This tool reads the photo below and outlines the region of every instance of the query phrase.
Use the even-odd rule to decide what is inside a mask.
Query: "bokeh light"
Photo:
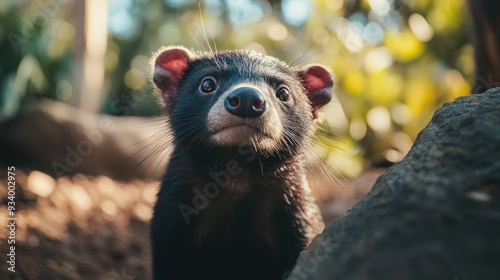
[[[334,154],[342,150],[355,149],[362,152],[349,154],[351,161],[362,165],[382,156],[392,163],[406,154],[407,147],[396,147],[395,142],[413,140],[435,111],[444,103],[469,93],[474,75],[473,50],[467,33],[464,0],[428,1],[352,0],[284,0],[278,1],[256,0],[204,0],[199,2],[190,0],[137,1],[127,0],[109,0],[107,28],[99,28],[99,33],[108,31],[103,58],[93,62],[104,71],[101,82],[96,76],[99,71],[87,70],[88,81],[102,84],[104,96],[103,112],[114,113],[110,107],[123,97],[143,95],[142,102],[128,108],[131,114],[154,114],[160,111],[149,82],[151,54],[163,45],[181,45],[200,51],[235,49],[251,50],[275,56],[298,67],[311,63],[321,63],[331,68],[335,77],[335,97],[333,103],[323,111],[324,129],[330,137],[345,137],[350,146],[335,150],[323,145],[325,152]],[[1,30],[6,60],[2,65],[1,116],[11,116],[22,110],[29,100],[42,96],[70,103],[78,99],[81,94],[78,77],[82,78],[79,57],[73,55],[82,41],[82,32],[69,5],[62,4],[54,17],[36,15],[40,10],[36,4],[18,4],[4,1],[0,6],[0,13],[18,15],[13,22],[4,21]],[[12,41],[7,32],[18,34],[21,41]],[[105,212],[114,213],[109,203],[102,206]],[[139,206],[136,214],[146,218]],[[13,46],[21,50],[16,54]]]
[[[310,0],[283,0],[281,4],[282,5],[282,9],[284,20],[289,24],[296,27],[303,25],[310,16],[310,13],[312,9],[312,4]]]

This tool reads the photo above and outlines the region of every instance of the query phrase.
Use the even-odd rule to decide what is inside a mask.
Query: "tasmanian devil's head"
[[[278,59],[255,52],[241,51],[229,51],[217,53],[193,53],[183,47],[169,47],[159,51],[154,62],[153,81],[159,90],[164,101],[176,144],[208,150],[219,150],[245,146],[252,147],[262,155],[280,154],[297,152],[310,135],[318,109],[331,100],[333,83],[329,71],[322,66],[311,65],[299,70],[294,69]]]

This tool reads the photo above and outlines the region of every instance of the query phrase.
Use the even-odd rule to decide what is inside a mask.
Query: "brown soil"
[[[81,175],[56,179],[37,171],[22,171],[16,170],[16,207],[15,214],[16,222],[15,273],[9,272],[6,257],[9,247],[6,239],[9,235],[9,229],[5,226],[0,227],[0,250],[1,254],[0,279],[151,279],[149,237],[149,222],[157,188],[159,182],[118,182],[106,177],[93,177]],[[356,179],[342,179],[337,182],[329,182],[330,187],[326,188],[324,180],[311,176],[311,183],[315,189],[325,222],[329,223],[335,218],[342,214],[367,193],[376,179],[384,170],[373,169],[365,172]],[[6,171],[0,173],[0,221],[7,225],[8,209],[6,168],[1,168]]]

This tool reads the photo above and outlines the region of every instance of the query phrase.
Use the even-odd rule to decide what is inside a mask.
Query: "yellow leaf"
[[[406,102],[412,113],[414,117],[419,116],[427,110],[436,100],[436,88],[433,82],[428,78],[421,77],[423,78],[416,78],[409,80],[405,88]]]
[[[387,48],[391,50],[398,61],[405,62],[413,60],[419,57],[423,52],[425,48],[424,44],[409,30],[405,30],[401,32],[387,32],[384,40],[384,44]]]
[[[359,95],[363,93],[365,89],[366,81],[365,75],[362,71],[355,69],[346,74],[343,81],[343,85],[345,90],[352,95]]]
[[[399,99],[399,95],[404,85],[404,81],[400,75],[393,73],[389,73],[386,71],[381,71],[381,72],[370,75],[370,80],[368,90],[368,95],[373,101],[374,105],[383,105],[388,106],[394,103]]]

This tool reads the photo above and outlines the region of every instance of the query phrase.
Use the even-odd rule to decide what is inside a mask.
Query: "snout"
[[[258,89],[250,87],[241,87],[236,89],[225,98],[224,102],[224,106],[228,112],[239,117],[246,118],[253,118],[261,116],[266,110],[267,106],[265,99],[261,92]]]

